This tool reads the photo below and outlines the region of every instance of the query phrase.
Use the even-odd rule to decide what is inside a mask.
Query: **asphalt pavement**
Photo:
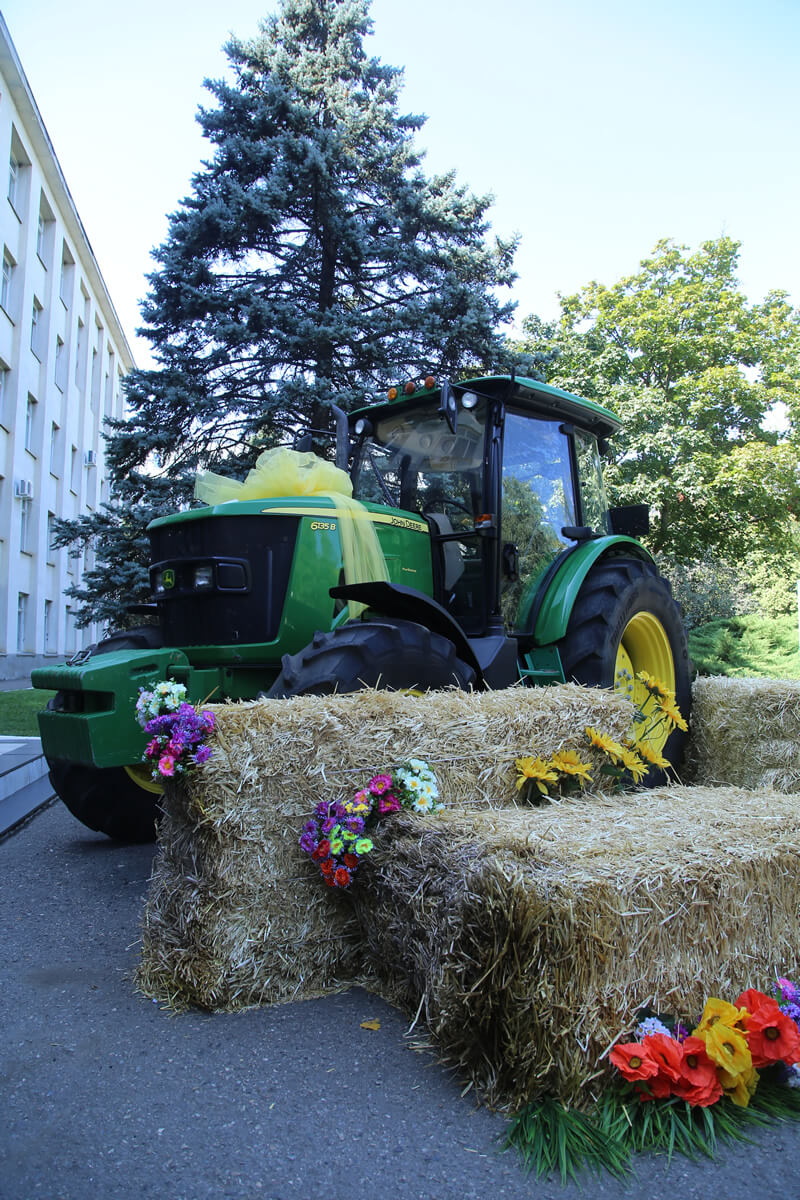
[[[0,1006],[2,1053],[0,1109],[0,1197],[4,1200],[114,1200],[118,1198],[324,1200],[564,1200],[645,1197],[649,1200],[752,1200],[779,1195],[785,1200],[800,1200],[800,1123],[755,1132],[754,1144],[722,1149],[716,1162],[643,1157],[629,1183],[586,1175],[580,1187],[526,1177],[513,1154],[499,1151],[505,1120],[476,1104],[432,1057],[411,1051],[405,1036],[409,1018],[360,988],[320,1000],[229,1014],[192,1012],[176,1016],[136,993],[131,977],[137,961],[139,924],[154,848],[120,846],[86,830],[56,803],[0,844],[3,943]],[[378,1031],[360,1028],[369,1017],[381,1022]]]

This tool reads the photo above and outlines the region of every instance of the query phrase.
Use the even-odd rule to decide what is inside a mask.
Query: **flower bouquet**
[[[528,1105],[512,1119],[504,1144],[518,1149],[527,1168],[542,1174],[556,1167],[564,1182],[582,1166],[607,1170],[620,1178],[629,1172],[632,1153],[646,1151],[680,1152],[694,1159],[700,1154],[713,1158],[719,1141],[745,1139],[751,1126],[800,1116],[800,988],[786,977],[777,978],[774,997],[749,988],[732,1003],[709,997],[697,1025],[691,1032],[682,1022],[652,1013],[643,1014],[632,1041],[615,1045],[608,1057],[618,1076],[591,1112],[571,1111],[549,1097]]]
[[[419,813],[437,812],[443,807],[438,800],[439,794],[434,773],[424,761],[412,758],[390,772],[377,773],[349,799],[319,803],[303,829],[299,842],[301,848],[318,866],[328,887],[347,888],[351,884],[360,860],[374,848],[374,842],[367,832],[379,819],[403,809]]]
[[[205,740],[212,733],[215,723],[214,714],[209,711],[199,713],[186,699],[187,692],[184,685],[165,680],[150,691],[141,688],[136,704],[137,720],[151,738],[143,754],[143,761],[150,764],[152,777],[158,781],[180,774],[192,767],[207,762],[213,752]]]

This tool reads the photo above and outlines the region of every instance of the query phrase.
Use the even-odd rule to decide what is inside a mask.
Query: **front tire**
[[[611,688],[629,696],[640,709],[650,694],[637,675],[643,671],[660,681],[672,693],[683,718],[688,721],[691,705],[691,665],[681,611],[673,598],[669,582],[658,574],[652,563],[636,559],[602,559],[587,575],[572,611],[565,637],[559,645],[565,678],[589,686]],[[687,735],[683,730],[659,726],[644,741],[669,761],[676,770],[681,764]],[[643,786],[654,786],[665,779],[662,771],[650,769]]]
[[[474,684],[476,676],[473,668],[457,656],[453,643],[423,626],[409,621],[374,619],[347,623],[329,632],[315,634],[312,643],[296,654],[283,656],[281,673],[267,694],[271,698],[282,698],[299,695],[323,695],[354,692],[367,687],[408,691],[446,688],[454,686],[466,690]]]
[[[161,813],[160,804],[163,788],[153,781],[145,765],[105,768],[59,759],[48,759],[49,775],[54,791],[73,815],[85,826],[120,842],[141,843],[153,841],[156,835],[156,825]],[[158,626],[145,626],[113,633],[91,648],[89,657],[121,650],[157,648],[163,646],[163,637]],[[63,708],[64,693],[59,692],[49,702],[47,707],[56,710]]]

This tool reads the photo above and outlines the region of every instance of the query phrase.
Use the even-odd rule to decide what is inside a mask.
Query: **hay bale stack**
[[[270,700],[216,707],[215,756],[180,787],[169,788],[144,920],[143,951],[137,982],[145,993],[177,1006],[189,1003],[216,1009],[310,997],[368,980],[357,921],[347,895],[332,897],[297,844],[302,825],[317,802],[349,795],[375,773],[412,756],[427,759],[435,769],[445,804],[493,807],[516,803],[514,758],[532,751],[548,755],[563,746],[585,748],[584,726],[594,724],[619,739],[631,728],[630,704],[609,692],[567,686],[538,689],[517,688],[494,693],[440,692],[418,697],[374,690],[341,696]]]
[[[547,1092],[569,1103],[586,1103],[606,1068],[599,1059],[610,1043],[633,1028],[637,1011],[645,1005],[693,1020],[709,994],[732,999],[746,986],[767,987],[777,969],[796,970],[800,957],[800,795],[679,787],[607,798],[577,799],[546,808],[475,812],[451,811],[429,819],[404,814],[365,865],[354,896],[370,958],[386,996],[424,1019],[439,1055],[491,1105],[512,1110]]]
[[[800,681],[747,678],[708,677],[696,679],[693,689],[692,728],[686,767],[687,779],[702,785],[728,784],[755,789],[772,789],[787,793],[800,791]]]

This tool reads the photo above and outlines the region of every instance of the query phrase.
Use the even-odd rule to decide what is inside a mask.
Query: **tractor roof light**
[[[478,395],[474,392],[468,391],[463,393],[461,400],[461,404],[464,409],[469,410],[475,408],[478,403],[479,399]]]

